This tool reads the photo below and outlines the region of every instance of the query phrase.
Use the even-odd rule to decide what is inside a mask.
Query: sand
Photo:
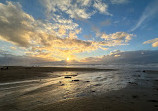
[[[105,70],[92,68],[91,69],[85,68],[86,69],[78,68],[52,68],[48,67],[42,68],[36,67],[9,67],[9,70],[4,70],[0,72],[0,79],[1,83],[11,83],[11,87],[10,85],[6,86],[0,86],[3,90],[0,90],[0,111],[158,111],[158,71],[148,70],[143,71],[141,70],[134,71],[129,75],[125,73],[129,73],[132,71],[125,71],[110,69]],[[17,81],[21,81],[23,80],[31,80],[29,81],[24,81],[24,83],[16,83]],[[7,88],[14,88],[5,90],[3,88]],[[18,86],[19,88],[13,89]],[[4,92],[9,94],[5,95]],[[104,72],[107,76],[104,76]],[[35,85],[37,87],[31,87]],[[123,73],[126,75],[121,75]],[[97,73],[97,76],[94,74]],[[115,76],[111,75],[115,74]],[[120,77],[125,76],[122,78]],[[31,86],[24,86],[29,85]]]
[[[44,105],[40,106],[35,108],[34,111],[78,111],[158,111],[158,71],[154,71],[146,70],[147,73],[150,74],[157,74],[155,79],[149,79],[145,78],[144,80],[138,80],[134,82],[128,82],[128,85],[124,88],[120,90],[114,90],[104,94],[97,96],[87,97],[83,98],[71,99],[61,101],[56,103]],[[150,75],[148,76],[151,77]]]
[[[104,69],[88,68],[79,68],[63,67],[25,67],[15,66],[11,66],[7,68],[9,69],[7,70],[0,70],[0,82],[7,82],[16,81],[20,80],[31,79],[46,77],[48,76],[46,72],[53,72],[68,71],[81,71],[79,72],[83,71],[81,72],[85,71],[83,72],[94,71],[92,72],[97,71],[113,71],[118,69]]]

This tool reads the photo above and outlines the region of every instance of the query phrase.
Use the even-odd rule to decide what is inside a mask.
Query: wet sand
[[[82,98],[66,100],[51,104],[44,105],[34,108],[34,111],[75,111],[157,111],[158,109],[158,91],[155,90],[151,88],[144,88],[129,86],[128,86],[124,89],[116,91],[112,91],[103,95],[86,98]]]
[[[22,75],[33,74],[29,78],[24,76],[23,78],[13,79],[15,80],[9,83],[10,79],[1,79],[2,81],[0,84],[0,111],[158,111],[158,71],[148,70],[143,71],[141,70],[114,70],[110,69],[106,70],[96,70],[94,69],[81,71],[71,68],[67,69],[67,68],[60,69],[53,70],[49,68],[43,68],[45,69],[39,68],[29,68],[23,67],[19,72],[20,77],[20,71]],[[9,70],[4,70],[3,75],[8,71],[8,75],[10,75]],[[10,78],[16,77],[18,75],[11,77]],[[12,71],[14,69],[8,68]]]
[[[25,67],[15,66],[11,66],[7,68],[9,69],[7,70],[0,70],[0,82],[7,82],[14,81],[23,80],[30,79],[34,78],[33,79],[37,78],[48,77],[48,74],[45,72],[47,72],[50,73],[48,72],[54,73],[52,72],[68,71],[80,71],[85,72],[94,71],[92,72],[99,71],[113,71],[118,69],[105,69],[89,68],[79,68],[63,67]]]

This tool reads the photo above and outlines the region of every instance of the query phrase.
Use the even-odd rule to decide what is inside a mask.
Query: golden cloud
[[[69,24],[69,29],[73,28],[72,29],[74,30],[68,31],[64,29],[67,29],[66,25],[62,26],[61,24],[56,25],[49,22],[44,22],[39,20],[35,20],[32,16],[26,13],[21,9],[21,5],[19,3],[7,2],[7,5],[0,3],[0,36],[1,40],[5,40],[6,41],[25,48],[26,50],[26,54],[35,57],[47,58],[51,58],[54,60],[62,60],[66,58],[66,57],[70,57],[75,58],[75,54],[77,53],[86,52],[90,52],[99,49],[107,50],[108,47],[112,46],[121,45],[125,45],[130,39],[134,35],[123,32],[117,32],[109,35],[105,34],[100,37],[104,40],[99,42],[95,41],[85,40],[80,40],[77,36],[77,34],[81,32],[81,29],[74,29],[73,29],[74,25],[70,28]],[[72,21],[69,21],[65,20],[66,23]]]
[[[152,47],[158,47],[158,38],[154,38],[156,39],[149,40],[144,42],[143,44],[152,44]]]

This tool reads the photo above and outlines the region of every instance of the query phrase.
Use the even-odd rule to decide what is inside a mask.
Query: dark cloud
[[[127,52],[115,51],[116,52],[109,54],[111,55],[106,55],[100,58],[90,57],[91,58],[87,58],[83,61],[85,61],[89,63],[94,63],[101,64],[112,63],[110,64],[115,63],[139,63],[137,64],[142,63],[158,63],[158,50],[141,50],[139,51],[125,51]]]
[[[46,60],[40,58],[27,56],[19,56],[13,55],[6,51],[0,50],[0,66],[4,66],[5,65],[10,66],[14,65],[19,66],[30,66],[38,64],[41,62],[46,62]]]
[[[111,64],[120,63],[118,64],[126,63],[143,64],[154,63],[158,63],[158,50],[147,50],[133,51],[129,51],[123,52],[116,50],[118,51],[113,52],[109,55],[105,55],[105,56],[98,58],[100,57],[90,57],[85,59],[81,62],[75,61],[73,61],[69,64]],[[0,65],[16,65],[29,66],[38,65],[43,66],[60,65],[65,65],[68,63],[64,60],[60,61],[51,61],[45,60],[41,58],[36,57],[24,56],[17,56],[7,53],[9,52],[1,51],[0,54]]]

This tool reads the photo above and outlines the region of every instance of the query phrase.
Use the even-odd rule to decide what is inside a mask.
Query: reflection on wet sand
[[[125,87],[130,84],[135,86],[134,81],[139,79],[141,80],[146,79],[147,75],[146,73],[146,75],[142,72],[136,72],[124,70],[117,70],[117,71],[88,72],[71,71],[51,72],[47,73],[49,77],[44,77],[42,78],[29,80],[19,81],[14,82],[0,83],[0,110],[8,111],[8,108],[17,111],[21,111],[21,109],[26,110],[31,110],[38,106],[43,105],[55,103],[61,101],[78,98],[87,97],[96,97],[98,96],[114,90],[119,90],[125,88]],[[140,82],[139,82],[135,85],[148,85],[144,82],[142,83]]]

